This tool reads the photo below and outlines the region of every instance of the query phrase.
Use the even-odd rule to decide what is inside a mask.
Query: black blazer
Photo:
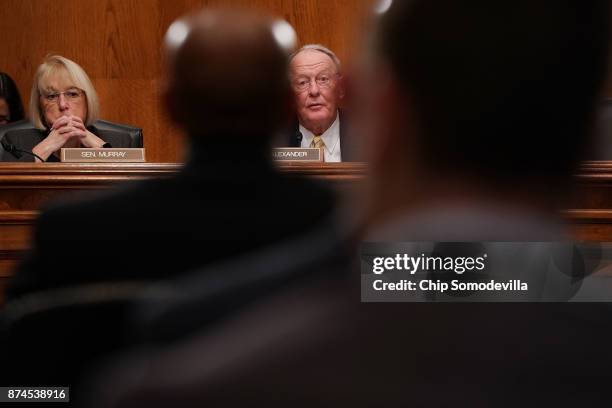
[[[612,98],[607,98],[600,104],[596,126],[597,126],[593,145],[586,158],[589,160],[612,160]]]
[[[16,147],[14,148],[29,152],[49,134],[48,130],[45,131],[30,127],[7,130],[2,139],[3,145]],[[123,126],[117,125],[114,129],[110,129],[103,120],[88,127],[88,130],[112,146],[118,148],[141,147],[134,145],[138,143]],[[27,154],[23,154],[19,157],[11,152],[5,150],[0,157],[1,161],[8,162],[34,162],[34,157]],[[52,162],[60,160],[54,155],[50,155],[47,161]],[[125,127],[127,129],[135,129],[137,128]]]
[[[359,161],[354,151],[354,146],[351,145],[347,122],[346,121],[346,116],[339,110],[340,132],[340,145],[342,161],[343,162]],[[297,117],[288,131],[288,147],[300,147],[302,138],[301,132],[299,132],[299,123]]]

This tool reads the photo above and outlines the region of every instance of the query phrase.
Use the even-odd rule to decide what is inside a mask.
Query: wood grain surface
[[[30,246],[31,233],[40,209],[50,201],[116,187],[126,182],[150,178],[170,177],[180,170],[181,165],[169,163],[106,163],[102,164],[50,163],[41,166],[33,163],[5,163],[0,168],[0,305],[2,305],[4,289],[7,280]],[[574,193],[561,215],[569,224],[577,240],[612,242],[612,162],[586,162],[577,174]],[[360,187],[367,176],[367,168],[363,163],[301,164],[280,163],[282,173],[303,176],[319,180],[346,194]],[[159,239],[170,239],[160,234]]]
[[[161,42],[166,29],[177,17],[204,7],[230,4],[263,10],[287,20],[295,27],[301,43],[321,43],[335,50],[341,58],[347,60],[360,46],[357,33],[363,32],[366,13],[373,0],[62,0],[0,0],[0,31],[2,38],[0,49],[0,70],[9,73],[16,81],[25,103],[28,104],[33,74],[45,55],[56,52],[78,62],[89,74],[100,96],[103,119],[135,125],[143,128],[148,160],[152,162],[178,162],[184,159],[185,141],[179,130],[172,126],[164,112],[160,99],[163,73]]]

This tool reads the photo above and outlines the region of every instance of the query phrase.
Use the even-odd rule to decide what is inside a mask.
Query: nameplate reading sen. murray
[[[113,163],[122,162],[126,163],[135,162],[145,162],[145,148],[105,148],[101,149],[87,148],[61,148],[61,162],[85,163],[92,162],[108,162]]]

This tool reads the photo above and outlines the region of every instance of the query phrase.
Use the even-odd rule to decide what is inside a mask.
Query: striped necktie
[[[313,148],[323,149],[325,146],[325,145],[324,141],[320,135],[316,136],[315,135],[311,143],[310,147]],[[322,151],[323,156],[324,158],[324,151]]]

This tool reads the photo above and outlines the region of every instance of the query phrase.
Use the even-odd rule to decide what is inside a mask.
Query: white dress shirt
[[[340,133],[340,127],[339,116],[337,112],[335,121],[333,123],[321,136],[325,144],[324,151],[324,162],[341,162]],[[310,147],[315,135],[309,130],[304,127],[300,123],[299,130],[302,135],[301,147],[306,148]]]

